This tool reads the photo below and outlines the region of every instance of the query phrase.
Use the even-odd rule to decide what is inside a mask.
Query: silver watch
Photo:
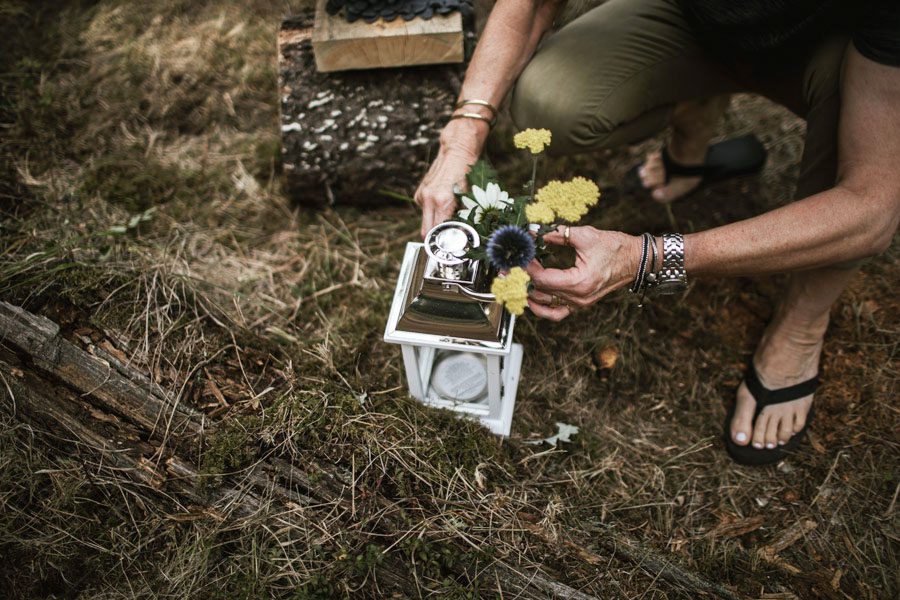
[[[687,279],[685,267],[684,241],[683,234],[663,234],[663,255],[662,266],[656,278],[655,287],[655,292],[662,295],[673,294],[685,291],[687,287]]]

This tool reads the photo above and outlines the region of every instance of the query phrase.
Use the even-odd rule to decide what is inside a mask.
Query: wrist
[[[487,122],[475,119],[455,119],[448,122],[443,129],[440,136],[440,147],[442,151],[457,154],[464,154],[476,159],[480,154],[491,128]]]
[[[614,289],[632,285],[638,272],[641,262],[643,243],[641,236],[635,236],[621,233],[622,237],[619,255],[620,258],[616,278]]]

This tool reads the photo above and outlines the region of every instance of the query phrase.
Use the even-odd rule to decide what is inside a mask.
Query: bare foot
[[[668,145],[668,152],[674,162],[687,166],[702,165],[705,161],[708,145],[716,130],[729,101],[729,95],[721,95],[708,98],[681,102],[676,105],[672,115],[672,130]],[[649,154],[644,164],[639,168],[638,173],[644,187],[651,191],[651,196],[658,202],[667,203],[675,200],[694,190],[701,182],[701,177],[688,177],[672,176],[666,182],[666,174],[661,151]]]
[[[668,203],[684,196],[697,188],[701,181],[702,177],[684,177],[676,176],[672,177],[666,183],[666,174],[661,151],[657,151],[648,155],[645,163],[639,168],[638,172],[643,186],[651,192],[653,199],[662,203]]]
[[[828,322],[827,315],[811,323],[793,322],[783,318],[776,318],[767,329],[755,354],[754,361],[761,383],[768,389],[776,389],[798,384],[811,378],[817,373],[824,335]],[[742,446],[752,443],[753,447],[772,449],[779,445],[784,445],[803,428],[813,400],[813,395],[763,408],[754,426],[753,420],[756,404],[745,383],[741,383],[737,393],[735,414],[731,424],[731,434],[733,442]]]

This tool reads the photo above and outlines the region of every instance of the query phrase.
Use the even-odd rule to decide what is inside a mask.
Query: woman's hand
[[[414,197],[415,202],[422,210],[421,234],[423,238],[432,227],[452,217],[457,207],[454,189],[466,190],[466,181],[465,177],[470,165],[474,164],[477,160],[488,129],[487,123],[470,120],[455,120],[449,122],[442,132],[439,152],[419,186]]]
[[[605,231],[586,226],[570,227],[569,242],[576,252],[576,261],[574,267],[567,269],[545,269],[536,260],[530,264],[528,270],[535,288],[530,295],[528,306],[535,315],[555,321],[564,319],[577,309],[584,308],[591,305],[609,293],[632,282],[640,260],[641,238],[619,232]],[[564,245],[564,226],[544,236],[545,243]],[[553,302],[553,296],[558,298],[558,302]]]

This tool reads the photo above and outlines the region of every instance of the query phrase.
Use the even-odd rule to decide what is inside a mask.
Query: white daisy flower
[[[511,200],[507,192],[502,190],[498,184],[493,182],[487,184],[486,190],[476,186],[472,186],[470,193],[475,198],[473,199],[467,196],[461,198],[464,208],[457,213],[460,218],[466,219],[474,213],[474,221],[476,224],[481,222],[485,210],[494,209],[501,211],[508,209],[515,203]]]

